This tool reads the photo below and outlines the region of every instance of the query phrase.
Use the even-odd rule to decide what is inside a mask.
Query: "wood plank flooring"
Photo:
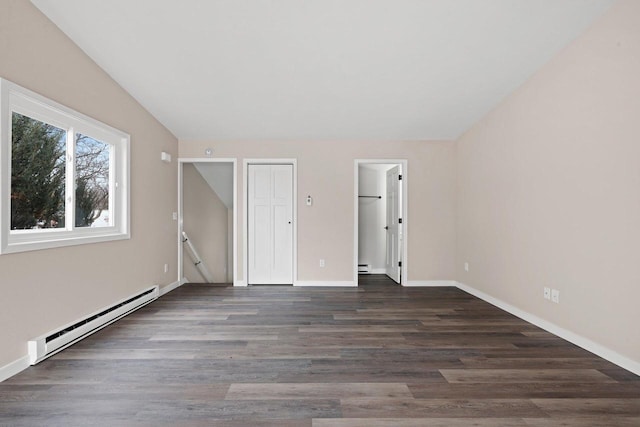
[[[640,426],[640,381],[639,377],[455,288],[402,288],[382,276],[361,276],[360,288],[225,287],[188,284],[62,352],[0,384],[0,426],[222,426],[307,427],[528,426]]]

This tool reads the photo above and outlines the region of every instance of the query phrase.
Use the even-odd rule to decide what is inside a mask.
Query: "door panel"
[[[292,166],[288,165],[275,165],[273,168],[273,196],[274,200],[278,200],[278,203],[288,203],[291,201],[292,191]]]
[[[386,274],[393,280],[399,284],[401,280],[401,269],[400,265],[401,259],[401,245],[402,227],[400,223],[401,214],[400,209],[401,205],[400,194],[400,166],[395,166],[387,171],[386,188],[387,186],[386,197],[386,221],[387,225],[386,242]]]
[[[249,219],[248,242],[249,269],[248,276],[248,284],[293,284],[293,278],[293,169],[293,165],[248,165],[248,215]]]
[[[253,197],[263,199],[263,202],[267,202],[270,196],[271,186],[270,170],[257,165],[251,165],[250,167],[253,173],[253,188],[254,190]]]
[[[253,236],[253,245],[250,246],[250,272],[256,277],[262,277],[269,274],[270,268],[269,258],[263,255],[270,253],[270,239],[269,206],[261,205],[255,205],[253,218],[251,220],[253,227],[249,226],[249,231]]]
[[[290,208],[287,206],[274,206],[273,210],[274,214],[274,223],[273,250],[272,281],[279,283],[292,283],[292,252],[291,217]]]

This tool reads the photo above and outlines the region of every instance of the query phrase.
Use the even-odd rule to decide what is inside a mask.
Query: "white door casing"
[[[277,164],[248,164],[248,284],[293,284],[293,166]]]
[[[401,173],[400,166],[394,166],[386,172],[386,252],[386,261],[385,265],[386,273],[395,282],[400,283],[401,279],[402,239],[401,208],[402,210],[401,195]]]
[[[408,280],[408,247],[407,243],[409,234],[409,228],[408,193],[409,189],[408,184],[408,159],[400,159],[387,158],[383,159],[354,159],[354,185],[353,192],[354,196],[353,207],[354,211],[353,258],[353,281],[358,284],[358,254],[359,222],[359,200],[358,196],[359,190],[359,167],[363,164],[380,164],[399,165],[402,178],[399,190],[399,198],[400,214],[403,220],[401,231],[402,233],[400,243],[399,253],[401,257],[402,264],[399,283],[405,287]]]
[[[184,219],[184,213],[183,198],[184,194],[183,171],[184,164],[203,163],[228,163],[232,164],[233,170],[232,174],[233,208],[230,230],[229,229],[231,246],[229,249],[230,260],[232,260],[232,266],[229,271],[231,276],[230,278],[234,285],[238,287],[238,257],[236,256],[238,244],[237,240],[238,232],[238,223],[235,211],[238,205],[237,170],[237,158],[207,158],[178,158],[179,167],[178,180],[178,224],[177,237],[178,253],[177,284],[183,284],[186,280],[183,275],[184,268],[183,263],[184,244],[182,241],[182,235]]]

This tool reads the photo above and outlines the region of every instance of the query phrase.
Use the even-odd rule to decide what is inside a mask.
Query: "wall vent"
[[[144,291],[125,299],[76,321],[43,335],[28,342],[29,360],[32,366],[54,354],[59,352],[86,337],[158,298],[159,294],[159,290],[158,286],[154,286]]]
[[[368,264],[358,264],[358,274],[369,274],[371,270],[371,266]]]

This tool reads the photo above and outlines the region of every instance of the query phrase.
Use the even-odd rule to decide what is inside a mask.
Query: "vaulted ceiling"
[[[180,139],[232,140],[362,140],[389,141],[457,138],[577,36],[612,4],[612,0],[31,0],[34,4],[114,79]]]

